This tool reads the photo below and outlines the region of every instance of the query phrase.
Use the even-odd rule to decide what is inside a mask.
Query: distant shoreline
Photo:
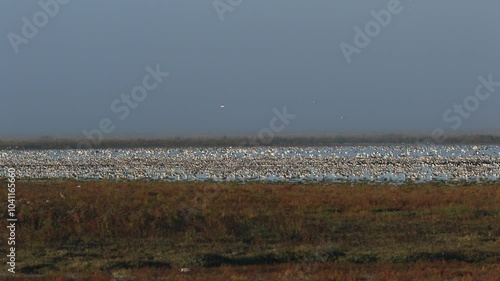
[[[324,146],[347,145],[380,145],[403,144],[418,144],[423,145],[427,144],[458,145],[462,144],[479,145],[489,145],[500,144],[500,133],[492,133],[490,134],[461,134],[449,135],[445,141],[438,143],[429,135],[391,134],[366,134],[332,135],[277,136],[269,140],[264,141],[260,140],[254,136],[222,136],[215,137],[211,136],[187,137],[129,137],[107,138],[98,143],[92,144],[91,149],[120,148],[171,148],[194,147],[224,147],[289,146]],[[28,138],[12,139],[4,138],[0,139],[0,150],[11,149],[74,149],[79,148],[79,143],[84,139],[74,138],[59,138],[43,137],[41,138]]]

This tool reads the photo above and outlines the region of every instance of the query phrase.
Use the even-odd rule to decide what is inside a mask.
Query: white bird
[[[221,107],[219,108],[224,108],[226,106],[223,104],[219,106]]]

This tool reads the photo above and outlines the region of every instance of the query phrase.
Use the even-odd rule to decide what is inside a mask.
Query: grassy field
[[[16,245],[18,261],[16,268],[20,274],[40,274],[44,276],[31,276],[29,280],[69,280],[73,278],[92,280],[129,279],[148,280],[160,276],[168,276],[170,280],[456,280],[500,280],[500,186],[451,186],[424,184],[400,186],[362,185],[325,185],[321,184],[299,185],[246,183],[198,183],[61,181],[22,181],[17,183],[16,206],[19,220]],[[6,211],[6,181],[0,204]],[[6,230],[6,212],[2,211],[0,227]],[[1,254],[4,258],[7,254],[5,242]],[[181,273],[180,268],[191,268],[189,273]],[[6,241],[7,233],[2,231],[1,241]]]

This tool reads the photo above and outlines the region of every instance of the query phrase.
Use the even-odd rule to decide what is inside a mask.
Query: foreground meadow
[[[103,280],[148,280],[165,276],[169,280],[442,280],[500,280],[500,185],[452,187],[439,184],[425,184],[400,186],[309,184],[213,183],[119,182],[52,180],[48,181],[21,181],[17,183],[16,206],[19,220],[16,245],[18,259],[16,280],[24,279],[22,275],[30,275],[29,280],[68,280],[72,279]],[[2,211],[0,227],[6,229],[6,212]],[[2,210],[7,210],[6,200],[1,201]],[[2,231],[2,241],[7,241],[6,233]],[[2,257],[6,255],[6,246],[2,246]],[[180,272],[181,268],[188,268],[189,272]],[[2,199],[7,196],[3,188]]]

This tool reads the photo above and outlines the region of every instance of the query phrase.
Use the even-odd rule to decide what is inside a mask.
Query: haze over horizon
[[[43,10],[38,1],[4,1],[0,6],[0,94],[0,137],[82,136],[82,130],[96,129],[103,118],[109,118],[116,128],[105,136],[253,135],[266,126],[284,109],[295,117],[283,126],[282,134],[395,133],[429,133],[438,126],[448,133],[458,132],[499,131],[500,86],[463,117],[453,111],[446,122],[442,114],[467,101],[471,102],[482,77],[500,83],[500,39],[498,35],[500,2],[491,0],[478,2],[464,0],[422,1],[400,0],[399,13],[393,13],[389,23],[348,61],[340,46],[343,42],[355,47],[356,26],[365,31],[366,24],[375,20],[371,11],[387,10],[392,0],[380,0],[363,3],[348,1],[283,1],[243,0],[220,17],[212,1],[70,1],[66,4],[59,4],[58,10],[27,42],[14,47],[11,42],[12,34],[23,36],[24,17],[33,24],[34,15]],[[118,110],[125,105],[121,95],[130,95],[133,88],[142,85],[147,74],[149,85],[158,84],[134,107]],[[170,75],[163,77],[153,74],[157,69]],[[57,0],[40,0],[45,3]]]

